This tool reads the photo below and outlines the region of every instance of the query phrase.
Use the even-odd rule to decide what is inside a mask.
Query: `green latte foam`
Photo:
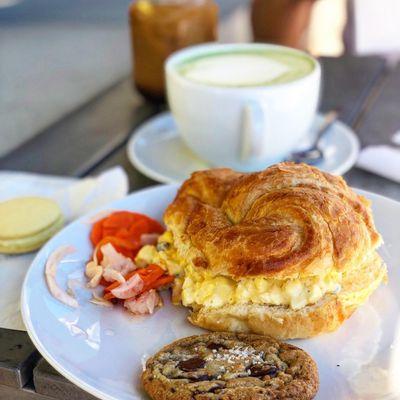
[[[311,73],[315,67],[315,63],[312,58],[300,53],[282,50],[269,49],[267,50],[242,50],[203,54],[187,59],[178,65],[177,69],[179,73],[188,79],[198,83],[215,86],[228,87],[247,87],[273,85],[285,83],[297,80]]]

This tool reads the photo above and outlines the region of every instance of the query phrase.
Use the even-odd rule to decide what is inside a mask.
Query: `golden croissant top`
[[[208,269],[211,273],[233,277],[254,276],[264,276],[280,278],[294,278],[318,275],[333,268],[339,271],[355,268],[374,252],[381,242],[381,238],[374,225],[369,201],[352,190],[341,177],[334,176],[309,165],[284,162],[257,173],[239,173],[229,169],[214,169],[196,172],[182,185],[175,199],[165,212],[164,221],[172,232],[179,254],[197,267]]]

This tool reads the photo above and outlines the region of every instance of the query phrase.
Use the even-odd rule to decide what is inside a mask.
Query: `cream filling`
[[[189,266],[185,268],[185,274],[183,278],[182,291],[181,297],[183,305],[190,306],[194,304],[212,308],[219,308],[228,305],[249,304],[249,303],[261,305],[284,305],[296,310],[317,302],[327,293],[338,292],[341,288],[340,283],[341,277],[339,273],[332,271],[323,276],[317,276],[304,279],[297,279],[279,280],[260,277],[250,278],[243,278],[237,281],[227,277],[219,276],[212,277]]]
[[[252,54],[238,54],[230,55],[228,54],[201,59],[188,64],[181,72],[184,76],[190,80],[211,85],[224,86],[250,86],[267,84],[280,77],[289,71],[289,67],[281,62],[271,59],[262,55]]]
[[[159,243],[168,243],[169,247],[164,250],[159,250],[154,246],[144,246],[135,260],[140,265],[154,263],[158,264],[176,276],[176,285],[181,287],[180,299],[184,306],[203,306],[211,308],[217,308],[229,305],[247,304],[270,305],[284,305],[296,310],[300,309],[308,305],[316,303],[327,293],[338,293],[341,289],[342,274],[334,270],[330,270],[323,275],[314,276],[301,279],[290,279],[282,280],[260,277],[248,277],[235,280],[224,276],[214,276],[207,271],[196,267],[179,258],[177,252],[172,243],[172,234],[167,232],[159,238]]]

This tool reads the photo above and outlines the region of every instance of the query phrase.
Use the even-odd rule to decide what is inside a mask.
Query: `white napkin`
[[[124,170],[120,167],[115,167],[93,178],[87,178],[79,180],[72,178],[38,175],[29,173],[9,172],[0,172],[0,201],[22,196],[40,196],[52,198],[59,204],[67,223],[93,209],[97,208],[117,199],[124,197],[128,192],[128,179]],[[0,327],[19,330],[25,330],[20,314],[20,295],[22,283],[26,272],[35,255],[31,253],[17,256],[0,255],[0,281],[8,284],[2,286],[2,294],[0,298]]]
[[[379,145],[375,146],[367,146],[361,151],[356,165],[360,168],[400,183],[400,149],[386,145]]]
[[[354,35],[355,49],[358,54],[389,54],[391,53],[400,54],[400,26],[399,22],[400,16],[400,2],[397,0],[352,0],[354,12]]]

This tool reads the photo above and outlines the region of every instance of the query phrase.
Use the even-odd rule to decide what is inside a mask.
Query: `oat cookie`
[[[268,337],[249,334],[219,333],[212,333],[180,339],[165,347],[147,361],[145,370],[142,375],[143,386],[152,399],[157,400],[311,400],[317,393],[319,382],[317,367],[312,358],[301,349]]]

